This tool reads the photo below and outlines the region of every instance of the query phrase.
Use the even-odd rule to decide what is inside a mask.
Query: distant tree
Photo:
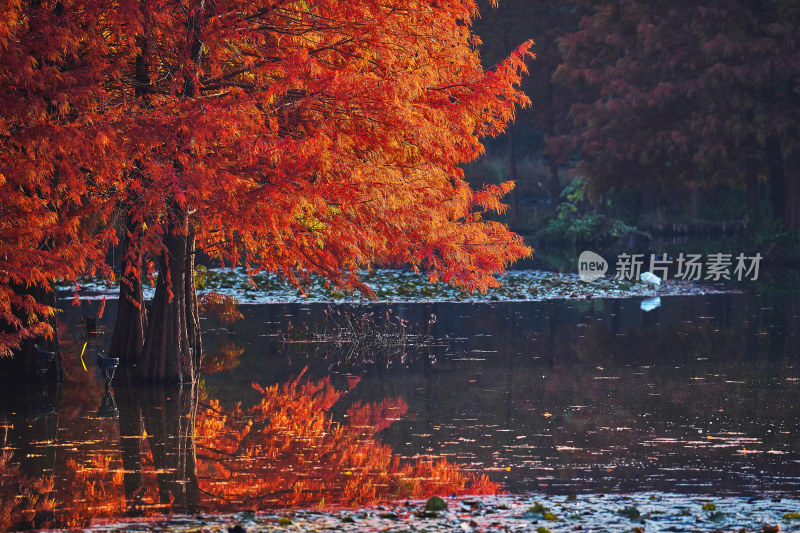
[[[609,1],[585,0],[593,12],[582,20],[579,30],[563,37],[564,60],[555,77],[570,88],[583,91],[588,97],[572,106],[574,146],[580,147],[579,171],[588,178],[591,191],[599,194],[613,187],[631,187],[649,190],[651,195],[661,187],[708,187],[718,183],[730,183],[749,188],[751,218],[757,217],[759,175],[772,175],[772,187],[784,190],[774,209],[789,227],[798,227],[798,144],[800,68],[798,49],[800,11],[793,1],[663,2],[653,0]]]

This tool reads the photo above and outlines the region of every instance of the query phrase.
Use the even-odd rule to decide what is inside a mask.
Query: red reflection
[[[260,402],[248,409],[237,408],[225,410],[214,400],[206,400],[198,411],[196,428],[199,489],[208,504],[236,503],[239,507],[268,506],[294,506],[326,504],[359,505],[401,498],[420,497],[433,494],[498,493],[499,485],[482,477],[476,477],[443,460],[405,462],[392,453],[392,448],[376,441],[377,433],[405,415],[408,406],[401,399],[387,400],[374,404],[354,404],[347,413],[347,424],[334,423],[328,411],[347,391],[336,391],[329,379],[313,382],[298,378],[287,383],[264,388],[253,385],[262,395]]]
[[[53,511],[56,506],[56,502],[52,495],[53,485],[52,477],[36,479],[25,476],[21,471],[20,466],[11,461],[12,453],[6,450],[0,453],[0,530],[6,531],[12,529],[12,526],[31,527],[36,516],[43,516]]]
[[[201,372],[206,374],[222,372],[231,370],[237,367],[240,362],[240,356],[244,353],[244,349],[232,342],[226,341],[219,344],[215,352],[208,354],[203,354],[201,360]]]
[[[287,383],[265,387],[254,385],[261,397],[253,407],[226,407],[206,392],[188,391],[122,388],[116,391],[120,419],[91,417],[100,399],[99,390],[83,380],[80,391],[70,386],[60,397],[59,413],[35,420],[30,414],[16,420],[28,426],[24,431],[8,430],[0,463],[0,528],[86,527],[93,519],[162,514],[170,512],[225,511],[311,505],[364,505],[395,499],[468,493],[477,494],[498,493],[499,485],[482,476],[475,476],[444,460],[402,461],[376,434],[404,416],[408,407],[402,399],[388,399],[372,404],[355,403],[347,412],[344,423],[335,423],[329,411],[359,380],[350,380],[348,390],[337,391],[328,379],[312,381],[299,377]]]
[[[230,328],[236,322],[244,318],[243,314],[238,310],[239,303],[237,299],[229,295],[225,295],[214,291],[210,291],[200,295],[198,298],[198,304],[200,311],[212,314],[220,324],[224,325]]]

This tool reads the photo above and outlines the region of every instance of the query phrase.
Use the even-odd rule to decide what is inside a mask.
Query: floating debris
[[[374,302],[464,302],[489,301],[537,301],[559,299],[625,298],[636,297],[656,298],[660,296],[708,294],[730,292],[718,285],[706,285],[691,281],[671,280],[655,285],[643,282],[605,277],[588,282],[584,281],[576,274],[531,270],[509,271],[497,277],[501,285],[484,292],[466,292],[454,287],[440,283],[431,283],[425,274],[401,270],[382,269],[360,274],[362,281],[374,291]],[[202,283],[198,283],[198,293],[213,292],[216,298],[234,297],[242,303],[273,303],[312,302],[333,303],[362,302],[370,300],[369,296],[356,292],[343,292],[327,286],[323,277],[313,277],[298,289],[275,274],[261,273],[249,277],[243,269],[207,269],[202,271]],[[80,283],[78,293],[82,298],[93,299],[116,296],[118,289],[102,280],[90,280]],[[145,287],[145,298],[153,297],[154,289]],[[62,298],[73,298],[72,292],[67,292]]]
[[[594,494],[577,496],[509,495],[449,498],[446,502],[437,497],[448,507],[436,506],[436,512],[426,511],[428,500],[398,502],[357,509],[331,509],[297,510],[278,513],[273,512],[214,515],[175,516],[156,519],[121,521],[94,524],[83,531],[192,531],[225,532],[244,529],[264,532],[281,531],[288,527],[293,531],[370,531],[374,532],[427,531],[549,531],[555,533],[579,530],[594,531],[763,531],[778,531],[790,527],[796,513],[786,513],[787,508],[798,508],[800,501],[785,498],[780,501],[760,500],[756,506],[747,497],[727,497],[715,498],[716,511],[710,516],[706,505],[691,495],[652,492],[628,494]],[[560,511],[557,517],[548,510],[556,506]]]

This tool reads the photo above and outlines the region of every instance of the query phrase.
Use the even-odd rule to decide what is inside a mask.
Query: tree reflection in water
[[[48,476],[37,479],[28,477],[22,473],[20,465],[12,461],[12,453],[7,450],[0,453],[0,530],[8,530],[17,524],[32,525],[35,517],[40,516],[51,515],[56,503],[52,496],[53,486],[53,478]]]
[[[359,382],[352,379],[348,390],[337,391],[328,379],[310,382],[301,375],[287,383],[265,387],[254,385],[261,398],[253,407],[225,407],[202,387],[177,389],[118,387],[114,390],[119,409],[119,421],[85,415],[96,410],[102,393],[86,382],[76,391],[67,383],[59,411],[42,423],[31,409],[7,407],[5,451],[0,461],[0,528],[23,527],[81,527],[93,518],[149,515],[170,512],[224,511],[305,505],[353,505],[434,494],[497,493],[500,487],[483,476],[471,475],[445,460],[401,461],[391,448],[377,441],[377,433],[405,415],[407,405],[400,398],[374,403],[357,403],[348,410],[345,423],[335,423],[328,410]]]
[[[272,506],[287,506],[329,503],[356,505],[397,498],[418,497],[430,494],[496,493],[500,487],[483,476],[476,477],[465,473],[456,466],[445,461],[419,460],[413,463],[402,463],[389,446],[377,442],[376,434],[404,416],[407,408],[403,400],[397,399],[368,404],[357,403],[348,410],[346,424],[334,423],[327,411],[346,393],[334,389],[329,379],[313,382],[303,380],[301,376],[287,383],[266,388],[255,385],[263,398],[250,409],[223,409],[215,399],[203,399],[197,418],[197,438],[199,486],[205,502],[231,503],[251,508],[260,502]]]

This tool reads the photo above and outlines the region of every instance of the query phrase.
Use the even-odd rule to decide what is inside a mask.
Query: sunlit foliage
[[[430,271],[432,278],[476,290],[497,284],[493,274],[531,250],[502,224],[483,219],[484,212],[504,209],[499,199],[514,186],[509,183],[471,190],[458,166],[483,153],[481,138],[498,134],[528,100],[516,87],[531,43],[525,43],[490,71],[484,71],[470,27],[477,10],[472,0],[437,2],[337,2],[155,1],[108,3],[97,0],[79,0],[55,4],[7,3],[0,13],[0,60],[4,83],[0,122],[1,261],[0,311],[12,330],[0,339],[4,352],[23,338],[47,332],[40,318],[49,311],[15,295],[10,284],[49,287],[53,279],[69,279],[100,266],[107,243],[115,240],[113,223],[126,220],[128,237],[142,241],[125,260],[137,260],[142,249],[157,255],[169,246],[164,235],[195,236],[201,250],[228,263],[243,261],[249,269],[280,272],[295,282],[317,272],[341,287],[360,287],[357,270],[388,262]],[[125,276],[136,275],[137,265],[124,265]],[[22,320],[11,315],[13,307],[25,312]],[[163,298],[171,300],[175,286],[169,287]],[[163,272],[162,277],[175,277],[178,271]]]

